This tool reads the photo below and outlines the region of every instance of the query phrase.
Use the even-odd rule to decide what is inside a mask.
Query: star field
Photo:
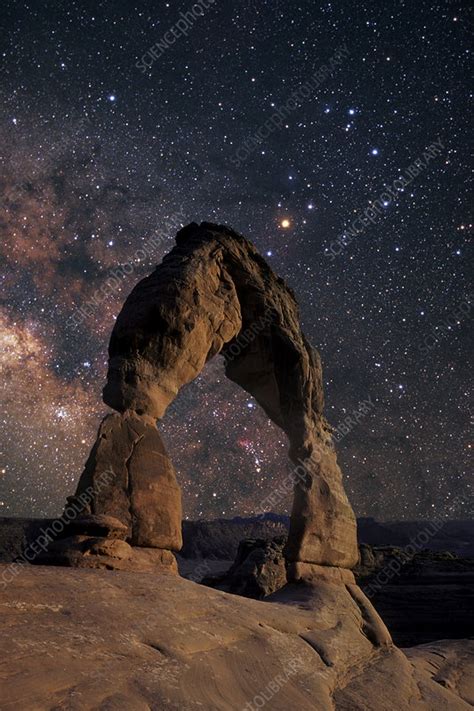
[[[108,338],[123,301],[132,288],[172,247],[177,227],[193,220],[225,223],[247,236],[298,295],[304,332],[323,357],[327,419],[337,427],[368,397],[375,405],[336,445],[347,491],[357,515],[389,519],[440,517],[460,518],[472,516],[472,477],[468,468],[472,283],[469,278],[472,179],[468,159],[470,95],[467,85],[473,16],[465,2],[332,2],[243,0],[239,3],[209,2],[181,35],[177,21],[195,6],[182,2],[3,2],[0,89],[1,284],[0,322],[2,393],[0,468],[0,515],[52,515],[60,512],[66,495],[72,494],[106,408],[101,401]],[[185,514],[188,518],[250,515],[288,473],[286,438],[248,395],[226,380],[219,357],[174,402],[159,426],[182,484]],[[251,139],[305,83],[312,89],[261,142]],[[353,222],[380,197],[380,215],[348,240]],[[418,160],[424,167],[392,198],[382,197]],[[99,307],[79,318],[80,308],[103,286]],[[332,62],[336,48],[346,45],[347,56]],[[440,148],[429,160],[423,155],[438,140]],[[332,69],[321,81],[313,79],[324,65]],[[236,160],[236,151],[247,144],[244,160]],[[288,513],[290,500],[281,502],[280,512]]]

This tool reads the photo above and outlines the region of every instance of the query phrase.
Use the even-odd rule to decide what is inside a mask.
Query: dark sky
[[[121,1],[68,2],[3,0],[1,13],[0,82],[2,304],[0,308],[2,389],[0,472],[0,515],[56,515],[73,489],[106,408],[101,402],[108,338],[121,304],[137,280],[149,272],[172,246],[176,225],[205,220],[228,224],[252,240],[276,271],[293,287],[300,302],[304,330],[324,360],[327,418],[336,427],[367,399],[374,404],[356,426],[342,427],[338,450],[348,493],[357,514],[389,519],[472,516],[472,478],[468,470],[469,376],[472,288],[468,275],[468,241],[473,229],[468,207],[472,184],[469,169],[469,48],[474,23],[466,2],[263,0],[204,0],[201,4]],[[286,440],[249,397],[226,379],[218,357],[185,389],[160,425],[182,485],[187,517],[250,515],[287,473]],[[93,312],[76,327],[78,310],[124,264],[131,265]],[[251,139],[276,114],[266,139]],[[363,213],[374,200],[378,210]]]

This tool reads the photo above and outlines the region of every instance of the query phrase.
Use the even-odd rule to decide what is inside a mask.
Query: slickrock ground
[[[438,642],[422,645],[405,650],[407,656],[419,672],[427,674],[438,683],[457,694],[468,703],[474,706],[474,640],[443,640]]]
[[[464,559],[448,552],[421,551],[409,556],[406,549],[389,546],[375,548],[364,544],[359,547],[361,560],[354,570],[356,580],[381,616],[397,646],[407,647],[445,638],[460,639],[474,636],[474,559]],[[287,583],[283,549],[284,536],[272,540],[248,539],[241,541],[235,560],[225,568],[224,564],[208,566],[211,561],[195,561],[194,570],[189,561],[179,560],[180,574],[215,588],[257,599],[262,599]]]
[[[474,699],[473,678],[474,641],[461,640],[432,644],[408,650],[409,661],[402,652],[384,641],[384,629],[375,629],[370,616],[364,620],[356,600],[345,586],[321,581],[316,587],[290,586],[265,601],[250,600],[208,588],[169,574],[26,566],[0,593],[2,664],[0,675],[1,711],[171,711],[230,711],[263,707],[277,711],[292,709],[304,711],[402,711],[406,709],[437,711],[469,709]],[[379,647],[369,641],[378,635]]]

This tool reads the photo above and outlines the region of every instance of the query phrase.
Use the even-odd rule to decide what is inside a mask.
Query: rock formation
[[[474,559],[462,558],[448,552],[423,550],[416,552],[393,546],[373,547],[366,544],[359,544],[359,563],[353,570],[356,582],[381,616],[388,628],[395,644],[406,647],[442,639],[474,638]],[[203,558],[196,559],[193,567],[187,559],[187,565],[180,564],[184,575],[195,577],[195,571],[205,571],[197,580],[210,587],[256,599],[263,599],[284,587],[287,582],[283,552],[286,535],[281,535],[267,539],[246,538],[241,541],[234,561],[230,567],[216,566],[214,570],[206,572]]]
[[[78,487],[76,498],[92,486],[94,495],[85,512],[113,516],[128,527],[127,541],[134,546],[154,547],[167,551],[180,549],[180,495],[171,466],[153,421],[161,418],[180,390],[200,373],[207,361],[220,352],[224,356],[226,375],[253,396],[268,415],[289,437],[289,456],[295,466],[287,490],[294,486],[294,501],[286,554],[291,579],[311,578],[323,565],[350,569],[357,562],[356,521],[344,491],[329,428],[323,416],[323,394],[320,357],[301,332],[297,299],[281,278],[277,277],[249,241],[225,226],[192,223],[177,234],[176,245],[152,274],[140,281],[129,295],[117,319],[110,341],[108,381],[104,389],[104,401],[119,413],[105,418]],[[98,483],[106,470],[114,475],[98,492]]]
[[[287,574],[283,552],[286,536],[280,536],[268,541],[263,539],[245,539],[240,542],[235,561],[232,565],[224,574],[206,576],[201,580],[202,584],[224,591],[256,599],[262,599],[280,590],[287,582]]]

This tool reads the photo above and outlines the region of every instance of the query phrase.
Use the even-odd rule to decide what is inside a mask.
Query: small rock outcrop
[[[96,537],[79,534],[73,536],[59,537],[51,543],[46,552],[32,562],[43,565],[60,565],[69,567],[146,572],[152,572],[158,570],[166,570],[177,574],[177,566],[175,557],[170,551],[151,547],[133,547],[123,539],[107,537]],[[78,527],[83,522],[78,519]]]
[[[286,541],[286,537],[282,536],[271,540],[257,539],[245,539],[240,542],[236,558],[233,564],[225,574],[220,576],[203,578],[202,584],[235,594],[256,599],[262,599],[282,588],[287,582],[287,575],[284,554],[284,548]]]

